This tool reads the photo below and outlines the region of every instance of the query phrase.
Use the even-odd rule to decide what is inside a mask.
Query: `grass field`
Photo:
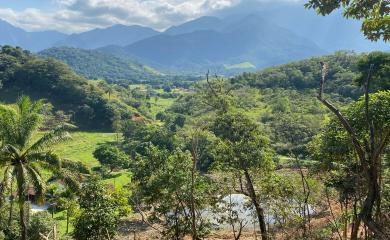
[[[116,189],[119,189],[130,183],[131,179],[131,175],[129,172],[125,171],[120,171],[122,172],[115,172],[113,173],[111,178],[104,179],[103,182],[109,185],[110,185]]]
[[[96,147],[102,144],[116,141],[117,137],[116,133],[88,132],[71,132],[72,139],[66,142],[54,147],[53,151],[59,155],[60,157],[82,162],[86,164],[89,168],[95,167],[100,165],[98,161],[93,157],[93,153]],[[103,182],[118,189],[123,187],[131,182],[131,174],[125,170],[120,172],[114,172],[111,177],[103,180]],[[57,221],[58,225],[58,229],[62,237],[65,237],[66,229],[66,211],[62,211],[55,214],[54,216]],[[72,232],[73,228],[72,221],[69,226],[69,231]]]
[[[150,111],[153,117],[154,116],[159,112],[161,112],[163,111],[169,107],[175,102],[176,98],[158,98],[157,102],[156,103],[154,98],[151,98],[150,103],[151,103],[151,107]]]
[[[99,166],[99,162],[93,157],[93,153],[96,147],[102,144],[116,141],[116,133],[87,132],[71,132],[72,139],[66,142],[61,144],[54,147],[53,150],[56,153],[62,158],[68,159],[76,161],[80,161],[84,163],[89,167]]]

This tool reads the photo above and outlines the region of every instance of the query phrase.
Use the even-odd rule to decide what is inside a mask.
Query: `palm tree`
[[[29,189],[34,189],[37,201],[43,202],[46,185],[40,174],[40,167],[50,168],[54,173],[62,175],[60,160],[54,153],[50,151],[50,147],[54,144],[70,138],[70,136],[65,130],[65,126],[60,126],[38,138],[36,134],[42,121],[40,111],[42,107],[42,101],[32,102],[29,97],[23,96],[18,99],[16,106],[0,106],[0,168],[4,170],[4,178],[0,185],[0,207],[5,198],[7,193],[12,192],[11,186],[12,182],[16,182],[18,202],[20,213],[21,235],[23,240],[27,239],[27,213],[25,207]]]

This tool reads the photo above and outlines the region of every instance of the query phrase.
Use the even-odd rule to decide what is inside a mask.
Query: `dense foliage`
[[[129,159],[125,153],[120,149],[118,147],[112,146],[102,145],[97,148],[93,153],[95,158],[104,166],[109,168],[111,172],[116,168],[124,168],[128,167],[130,163]]]
[[[58,109],[63,109],[72,114],[72,120],[78,125],[83,128],[106,129],[111,129],[114,118],[124,118],[130,116],[128,109],[122,105],[114,101],[109,101],[104,98],[104,90],[93,84],[91,84],[84,78],[74,73],[68,66],[63,63],[53,59],[45,59],[39,58],[32,54],[19,48],[14,48],[7,46],[2,46],[0,53],[0,80],[4,86],[1,92],[1,99],[7,101],[14,101],[15,98],[22,93],[28,94],[36,98],[46,98]]]
[[[190,83],[199,79],[199,77],[183,73],[163,73],[151,67],[139,63],[128,57],[124,57],[112,55],[110,51],[105,52],[97,50],[89,50],[67,47],[56,47],[47,49],[40,52],[39,55],[46,58],[54,58],[67,64],[77,73],[89,79],[97,80],[98,79],[103,79],[110,83],[115,83],[124,85],[131,84],[149,84],[155,86],[162,86],[168,82],[177,86],[188,86]]]
[[[262,89],[267,88],[290,88],[298,90],[316,89],[321,76],[321,70],[318,66],[320,61],[329,63],[329,68],[326,87],[329,92],[333,93],[337,93],[345,97],[357,98],[362,92],[354,85],[354,80],[358,75],[358,70],[357,63],[359,60],[359,55],[352,52],[338,52],[333,55],[308,59],[268,68],[262,71],[255,73],[247,73],[233,78],[231,81],[236,84],[243,84]]]
[[[53,105],[32,101],[27,97],[21,97],[15,105],[0,105],[0,159],[2,168],[0,191],[4,196],[0,202],[0,232],[6,239],[33,238],[49,232],[61,223],[61,235],[78,239],[113,239],[119,234],[150,239],[207,239],[223,233],[225,238],[239,240],[245,235],[252,237],[252,233],[262,239],[330,239],[334,237],[343,240],[359,237],[385,239],[388,232],[389,180],[389,87],[388,82],[389,54],[377,52],[359,55],[342,52],[333,55],[296,62],[229,79],[208,76],[189,89],[181,89],[169,82],[162,86],[110,84],[104,81],[88,81],[72,72],[69,68],[53,59],[42,59],[16,48],[4,47],[0,55],[4,68],[0,71],[5,93],[15,89],[27,91],[37,98],[40,89],[44,89]],[[104,120],[115,133],[90,147],[89,157],[81,145],[80,158],[91,158],[93,163],[61,159],[52,151],[51,144],[69,137],[62,126],[63,122],[78,122],[81,116],[68,111],[81,103],[87,105],[94,97],[103,103],[112,107],[111,111],[84,121],[99,126]],[[32,203],[39,203],[42,198],[49,204],[48,212],[52,214],[52,222],[47,213],[30,215],[30,195]],[[101,103],[85,107],[94,112],[102,110]],[[322,81],[324,91],[316,90]],[[53,98],[59,94],[64,95],[63,99]],[[79,140],[79,145],[90,144]],[[135,213],[129,216],[133,208]]]
[[[109,82],[121,82],[132,83],[153,82],[153,80],[161,78],[161,74],[155,70],[146,66],[144,66],[136,62],[132,61],[94,50],[88,50],[66,47],[60,48],[52,48],[44,50],[39,53],[40,56],[54,58],[64,62],[70,66],[75,72],[84,76],[89,79],[104,79]]]
[[[81,211],[80,215],[77,217],[75,225],[74,238],[82,240],[93,239],[97,239],[101,240],[106,239],[112,239],[116,234],[119,219],[121,211],[120,210],[121,205],[115,200],[115,198],[102,183],[95,179],[93,179],[86,183],[81,190],[82,193],[79,200]]]
[[[13,195],[13,183],[15,183],[17,192],[17,201],[19,209],[21,229],[21,239],[25,240],[28,236],[28,219],[29,211],[26,205],[29,194],[29,189],[35,190],[35,198],[36,202],[41,203],[45,200],[46,183],[42,177],[42,167],[49,169],[57,176],[76,188],[78,184],[75,181],[74,175],[62,168],[60,160],[58,156],[50,151],[50,147],[56,143],[62,142],[70,137],[63,126],[59,126],[55,129],[46,133],[42,137],[38,138],[36,136],[38,128],[42,121],[41,116],[39,112],[42,106],[42,101],[33,102],[27,97],[23,96],[18,99],[16,106],[12,107],[0,106],[0,134],[1,138],[0,161],[0,166],[3,171],[3,179],[0,184],[0,208],[3,205],[9,195]]]

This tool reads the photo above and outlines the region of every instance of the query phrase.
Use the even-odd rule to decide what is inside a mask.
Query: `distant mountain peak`
[[[124,30],[141,29],[150,30],[158,32],[152,28],[140,25],[135,24],[133,25],[115,24],[104,28],[99,28],[90,30],[90,31],[97,30],[104,30],[115,29]]]
[[[201,30],[216,30],[220,29],[223,24],[222,20],[220,18],[212,16],[204,16],[184,23],[180,25],[170,27],[164,33],[172,35],[183,34]]]
[[[114,45],[123,46],[131,44],[140,40],[154,36],[160,33],[152,28],[135,25],[128,26],[120,24],[116,24],[109,27],[103,28],[94,29],[89,31],[77,34],[73,34],[66,39],[63,40],[56,43],[55,46],[70,46],[79,48],[90,49],[94,49],[110,45]]]
[[[18,46],[26,49],[32,51],[38,51],[48,47],[52,45],[59,40],[63,39],[68,35],[55,31],[30,32],[25,31],[21,28],[14,26],[8,22],[0,18],[0,45],[5,45]]]

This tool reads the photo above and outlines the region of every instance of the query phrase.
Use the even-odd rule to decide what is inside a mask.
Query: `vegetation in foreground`
[[[194,239],[204,239],[223,228],[225,232],[231,228],[231,238],[240,239],[248,233],[248,227],[253,225],[260,238],[319,239],[331,236],[340,236],[344,239],[365,234],[379,238],[386,235],[387,182],[383,179],[379,186],[380,206],[377,200],[372,202],[371,212],[361,214],[373,185],[367,172],[380,157],[381,168],[376,168],[385,180],[388,173],[389,94],[385,69],[388,65],[388,54],[374,53],[360,57],[350,65],[356,80],[350,83],[350,92],[345,95],[345,91],[338,92],[335,75],[330,74],[328,80],[324,63],[321,75],[326,81],[320,91],[319,102],[313,102],[314,89],[294,87],[265,88],[259,85],[247,86],[260,78],[256,74],[225,80],[221,78],[209,78],[197,84],[191,91],[180,96],[177,101],[164,107],[151,120],[138,115],[119,121],[118,133],[79,132],[69,129],[71,138],[46,152],[40,147],[37,155],[24,146],[12,147],[11,132],[23,137],[27,133],[27,147],[36,142],[47,145],[69,137],[64,128],[57,125],[42,102],[33,102],[26,97],[20,98],[17,105],[4,105],[1,116],[3,153],[2,164],[14,167],[12,163],[24,158],[21,169],[30,169],[35,175],[24,175],[3,167],[2,192],[12,200],[3,200],[1,229],[7,239],[26,238],[28,231],[32,240],[43,236],[70,237],[77,239],[112,239],[121,229],[129,215],[141,215],[145,225],[160,238],[181,239],[189,235]],[[364,138],[370,135],[366,127],[366,97],[356,98],[352,93],[366,92],[358,89],[358,84],[364,84],[364,79],[370,79],[372,93],[368,94],[368,112],[374,126],[374,146],[383,149],[373,151],[372,163],[355,157],[356,147],[350,140],[349,132],[339,120],[340,116],[328,114],[320,103],[331,97],[336,99],[336,106],[341,106],[342,117],[354,131],[357,143],[364,143]],[[39,204],[40,197],[44,197],[50,214],[30,213],[30,202]],[[252,217],[236,212],[241,203],[243,211],[249,211]],[[233,202],[234,193],[243,196],[243,202]],[[329,223],[320,223],[324,213]],[[344,57],[339,52],[335,59],[349,59]],[[379,62],[376,68],[371,68],[371,62]],[[273,69],[269,69],[260,74],[271,74]],[[368,228],[371,220],[377,229]],[[23,129],[28,125],[31,133]],[[136,227],[135,234],[142,235]],[[334,92],[327,95],[324,90]],[[19,203],[17,209],[12,202]],[[109,97],[116,98],[117,92]],[[143,89],[141,85],[132,88]],[[34,160],[41,155],[41,161]],[[21,152],[17,156],[12,151]],[[80,190],[79,182],[84,183]]]

